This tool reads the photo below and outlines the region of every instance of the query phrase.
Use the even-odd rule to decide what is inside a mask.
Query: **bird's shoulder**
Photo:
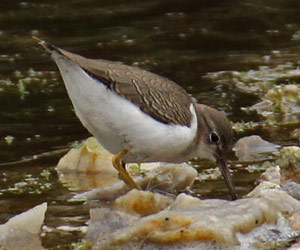
[[[103,83],[110,89],[138,106],[141,110],[151,116],[155,119],[167,124],[175,124],[179,125],[190,126],[192,115],[190,108],[192,103],[192,99],[183,88],[172,81],[166,78],[137,67],[125,65],[118,63],[100,59],[89,59],[63,50],[59,50],[62,54],[79,64],[86,72]]]

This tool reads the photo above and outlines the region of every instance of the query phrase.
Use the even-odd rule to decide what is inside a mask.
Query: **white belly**
[[[175,125],[167,125],[159,122],[143,112],[135,105],[126,99],[118,95],[109,89],[103,84],[88,75],[80,66],[57,53],[53,51],[52,56],[56,62],[62,75],[64,81],[69,95],[75,109],[77,115],[83,124],[97,139],[107,150],[114,154],[116,154],[126,147],[130,150],[124,158],[124,162],[153,162],[157,161],[170,162],[187,161],[193,156],[189,155],[178,157],[192,142],[197,130],[197,120],[195,110],[192,104],[190,108],[193,115],[191,127]]]

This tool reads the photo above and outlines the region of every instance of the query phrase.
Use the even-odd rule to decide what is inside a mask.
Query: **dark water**
[[[204,1],[195,0],[181,1],[177,0],[131,1],[116,0],[104,1],[95,0],[37,1],[11,1],[0,1],[0,163],[18,161],[31,156],[67,147],[76,140],[80,140],[89,136],[75,116],[60,77],[54,64],[35,44],[31,37],[34,35],[51,42],[58,46],[89,57],[119,61],[132,65],[136,65],[169,78],[180,84],[199,101],[227,112],[231,121],[264,121],[259,115],[243,113],[240,108],[254,104],[257,100],[257,96],[237,91],[233,86],[217,85],[202,78],[208,73],[229,70],[246,71],[267,64],[273,66],[299,59],[299,40],[295,39],[295,35],[300,29],[300,2],[295,0],[283,1],[276,0],[270,1]],[[54,167],[59,158],[60,154],[24,164],[4,165],[0,166],[0,223],[4,223],[10,217],[46,200],[49,206],[46,218],[46,224],[50,229],[62,225],[83,226],[88,217],[88,206],[67,201],[73,194],[59,182]],[[55,230],[43,237],[43,245],[48,248],[66,248],[81,237],[81,233],[69,233]],[[222,180],[205,182],[195,186],[204,197],[227,197],[227,191]],[[250,174],[244,170],[238,170],[233,174],[240,195],[247,193],[254,186],[258,173]],[[267,140],[283,144],[294,144],[282,133],[279,138],[258,130],[253,132],[260,134]],[[264,57],[273,51],[280,51],[281,56],[265,63]]]

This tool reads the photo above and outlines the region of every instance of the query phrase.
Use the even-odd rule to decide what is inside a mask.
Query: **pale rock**
[[[140,218],[136,216],[134,221],[119,229],[102,232],[94,245],[93,249],[109,249],[112,247],[118,247],[124,249],[130,249],[143,246],[143,249],[156,249],[152,246],[160,247],[164,245],[164,249],[179,249],[186,244],[192,248],[183,248],[186,249],[215,249],[214,246],[224,246],[224,249],[234,249],[233,247],[246,243],[240,241],[243,235],[248,234],[258,228],[266,226],[266,230],[260,232],[258,236],[265,232],[267,238],[272,238],[274,233],[274,228],[282,230],[280,234],[284,239],[290,235],[298,235],[297,232],[290,228],[286,220],[282,215],[289,216],[300,209],[300,202],[290,196],[277,185],[273,183],[268,182],[260,184],[247,198],[234,201],[219,200],[215,199],[207,200],[203,200],[184,194],[179,194],[174,203],[158,213]],[[251,243],[246,244],[249,248],[257,238],[253,237]],[[282,228],[280,226],[279,220],[283,219]],[[245,247],[236,249],[251,249]],[[209,244],[213,248],[206,248]],[[107,224],[110,221],[105,220]],[[203,244],[207,246],[202,248]],[[97,225],[101,225],[100,221]]]
[[[32,249],[39,250],[44,249],[41,244],[40,237],[41,227],[44,221],[45,215],[47,208],[47,203],[43,203],[30,209],[27,211],[13,217],[9,221],[4,224],[0,225],[0,244],[6,248],[12,250],[28,250]]]
[[[265,190],[275,189],[279,190],[281,189],[280,185],[272,182],[266,181],[264,181],[253,190],[245,196],[249,198],[252,197],[254,197],[258,195],[264,191]]]
[[[276,154],[278,151],[279,146],[275,144],[267,142],[268,141],[263,140],[260,136],[255,135],[247,137],[244,137],[238,140],[233,149],[234,152],[235,150],[235,155],[237,156],[239,161],[245,161],[243,162],[252,161],[258,161],[268,159],[270,154]]]
[[[267,181],[280,185],[281,183],[281,179],[280,168],[277,164],[277,166],[268,168],[266,170],[262,175],[261,173],[260,180],[262,182]]]
[[[94,137],[90,137],[82,143],[82,145],[76,148],[71,149],[67,154],[60,159],[57,165],[56,169],[59,171],[63,171],[90,172],[94,173],[97,172],[106,173],[117,174],[117,170],[113,167],[112,162],[113,155],[104,149],[97,141]]]
[[[147,215],[156,213],[162,210],[168,206],[175,200],[170,197],[166,196],[160,194],[147,191],[142,191],[134,189],[133,189],[123,196],[122,196],[115,200],[114,205],[117,208],[121,209],[126,212],[134,214],[138,214],[142,216],[146,216]]]

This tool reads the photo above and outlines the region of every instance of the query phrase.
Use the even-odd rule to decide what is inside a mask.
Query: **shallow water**
[[[187,1],[167,0],[163,1],[98,1],[94,0],[82,1],[75,0],[57,1],[21,1],[12,0],[0,2],[0,163],[14,162],[46,152],[67,148],[75,141],[88,137],[89,133],[83,127],[75,116],[55,64],[36,45],[30,36],[34,35],[76,53],[95,58],[103,58],[141,67],[169,78],[180,84],[200,102],[227,112],[232,121],[249,121],[264,123],[265,119],[254,113],[245,113],[240,108],[253,105],[259,99],[255,95],[237,90],[233,85],[216,84],[203,77],[208,73],[227,70],[246,71],[265,65],[272,67],[290,62],[296,64],[299,60],[300,20],[299,15],[300,5],[298,1],[208,1],[191,0]],[[58,152],[41,159],[21,164],[3,164],[0,168],[1,223],[16,214],[45,201],[50,203],[46,218],[46,224],[50,229],[62,225],[83,226],[88,218],[88,206],[67,201],[74,193],[58,181],[54,167],[62,153]],[[258,134],[268,141],[283,145],[295,145],[298,141],[289,137],[290,132],[299,126],[299,122],[291,125],[276,124],[268,130],[257,127],[246,132],[236,134],[236,138],[249,134]],[[83,234],[79,232],[72,233],[55,230],[43,237],[43,245],[48,248],[67,248],[72,242],[76,242]],[[259,172],[250,173],[242,167],[236,167],[232,156],[232,165],[235,170],[233,177],[240,196],[246,193],[254,187]],[[195,189],[203,198],[214,197],[228,198],[227,190],[222,179],[216,181],[210,180],[195,184]]]

